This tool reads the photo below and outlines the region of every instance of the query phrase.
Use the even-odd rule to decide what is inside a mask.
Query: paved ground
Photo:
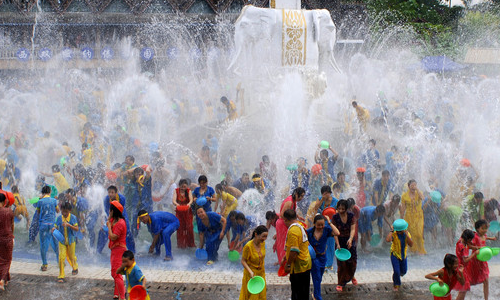
[[[63,300],[82,299],[112,299],[113,283],[110,279],[109,268],[80,265],[80,273],[76,276],[68,276],[67,284],[59,284],[55,282],[58,272],[57,268],[53,265],[49,267],[49,271],[43,273],[39,271],[39,263],[27,261],[14,261],[11,270],[13,279],[5,291],[0,293],[0,299],[12,300],[27,299],[59,299]],[[238,299],[241,282],[242,272],[209,270],[199,271],[174,271],[155,269],[143,269],[148,282],[148,289],[152,299],[172,299],[179,300],[202,299],[207,296],[213,299]],[[360,284],[355,287],[350,284],[346,292],[340,294],[335,291],[336,275],[331,273],[325,274],[323,288],[324,299],[365,299],[369,297],[375,299],[414,300],[432,299],[428,291],[429,282],[423,281],[423,275],[431,271],[424,269],[415,269],[404,277],[402,290],[397,293],[392,292],[391,273],[386,272],[361,271],[356,274]],[[267,272],[268,300],[284,300],[289,299],[290,294],[288,277],[279,277],[273,272]],[[500,299],[500,265],[492,265],[490,269],[491,274],[490,299]],[[482,286],[473,287],[472,293],[466,299],[482,299]]]

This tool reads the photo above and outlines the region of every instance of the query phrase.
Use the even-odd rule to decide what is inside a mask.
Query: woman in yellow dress
[[[421,255],[426,254],[424,243],[424,218],[422,206],[422,202],[424,198],[422,193],[417,187],[417,182],[411,178],[408,183],[408,190],[403,194],[401,198],[401,202],[400,215],[407,221],[409,225],[408,230],[411,234],[414,245],[411,249],[412,252],[416,252]]]
[[[219,200],[221,200],[221,207],[220,212],[223,217],[227,218],[227,217],[229,213],[237,208],[237,200],[235,197],[228,193],[223,190],[223,186],[221,184],[217,184],[215,188],[216,194],[216,203],[214,211],[217,212],[217,209],[219,204]]]
[[[248,281],[255,276],[261,276],[265,279],[265,269],[264,265],[265,255],[265,241],[268,236],[268,230],[266,226],[260,225],[253,231],[252,238],[243,248],[241,262],[244,268],[241,291],[240,293],[239,300],[267,300],[266,291],[266,286],[261,293],[253,295],[247,289]]]

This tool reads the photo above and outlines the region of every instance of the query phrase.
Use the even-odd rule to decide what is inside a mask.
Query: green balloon
[[[33,198],[32,198],[28,201],[32,204],[34,204],[38,202],[39,201],[39,197],[35,197]]]

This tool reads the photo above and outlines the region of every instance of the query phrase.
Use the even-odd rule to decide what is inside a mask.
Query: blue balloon
[[[316,257],[316,252],[314,248],[310,245],[308,246],[309,250],[309,254],[310,252],[311,259],[315,259]]]

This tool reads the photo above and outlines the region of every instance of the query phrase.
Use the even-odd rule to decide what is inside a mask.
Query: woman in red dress
[[[0,194],[0,290],[4,290],[4,285],[10,281],[10,274],[9,272],[12,259],[14,232],[14,214],[11,208],[7,207],[7,205],[9,202],[4,194]]]
[[[126,223],[123,217],[123,206],[117,201],[111,201],[109,219],[107,222],[109,244],[108,244],[111,251],[110,259],[111,267],[111,276],[113,277],[115,284],[114,294],[113,299],[125,300],[125,287],[123,277],[121,274],[117,274],[117,270],[122,266],[122,255],[127,250],[126,245],[126,238],[127,230]]]
[[[176,189],[173,198],[173,203],[176,208],[176,216],[180,223],[180,225],[177,231],[177,247],[180,249],[191,247],[195,247],[194,239],[193,224],[193,216],[192,211],[190,207],[193,202],[193,197],[191,192],[188,186],[188,181],[185,179],[181,179],[179,182],[179,188]]]
[[[280,218],[276,222],[276,239],[275,246],[272,248],[277,252],[278,262],[280,264],[285,256],[285,247],[286,237],[288,229],[285,225],[283,215],[286,210],[291,209],[296,210],[297,206],[297,202],[301,201],[305,196],[305,190],[301,187],[297,187],[299,188],[294,189],[291,195],[284,200],[281,205],[280,212]],[[300,221],[305,221],[304,219],[299,217]]]

